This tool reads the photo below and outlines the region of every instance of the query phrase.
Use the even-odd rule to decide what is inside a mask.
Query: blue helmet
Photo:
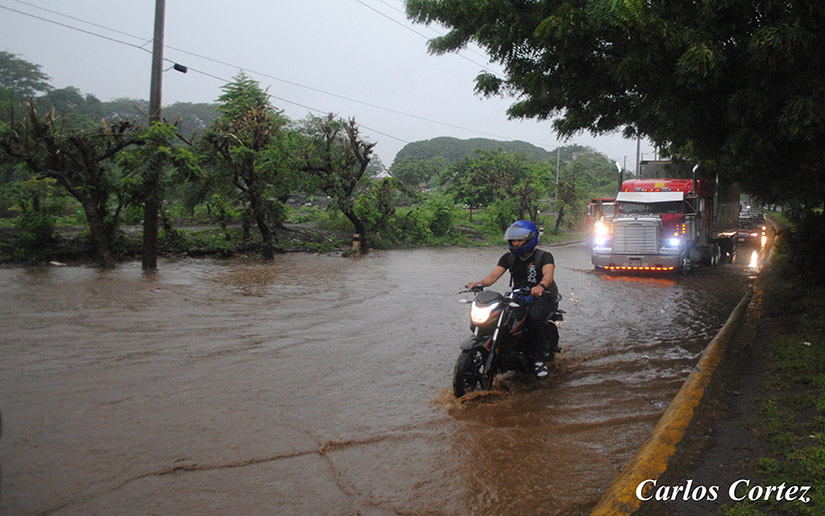
[[[504,238],[509,244],[508,248],[511,252],[520,257],[532,251],[537,245],[539,237],[539,232],[537,226],[532,222],[523,220],[519,220],[514,223],[505,231]],[[523,240],[526,242],[522,245],[515,248],[510,242],[514,240]]]

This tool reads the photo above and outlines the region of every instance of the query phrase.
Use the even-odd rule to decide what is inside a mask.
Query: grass
[[[755,459],[753,465],[762,478],[758,481],[764,486],[811,486],[808,502],[792,501],[746,501],[724,508],[723,513],[728,516],[751,516],[781,514],[813,516],[825,514],[825,331],[825,288],[805,284],[794,278],[782,265],[783,257],[778,256],[777,264],[782,284],[771,293],[794,329],[789,332],[776,331],[771,343],[771,361],[760,399],[760,421],[754,432],[754,438],[762,442],[767,453]]]

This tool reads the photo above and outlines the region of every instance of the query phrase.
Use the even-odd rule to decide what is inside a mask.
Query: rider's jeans
[[[545,346],[547,345],[548,333],[546,319],[550,314],[553,307],[549,301],[543,297],[535,298],[530,306],[527,316],[527,328],[530,334],[530,339],[528,340],[526,352],[528,356],[534,361],[543,361],[545,354]]]

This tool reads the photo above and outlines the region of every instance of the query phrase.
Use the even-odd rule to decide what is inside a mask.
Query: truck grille
[[[659,225],[658,221],[652,220],[626,220],[614,222],[614,252],[628,254],[656,254],[658,251],[658,229]]]

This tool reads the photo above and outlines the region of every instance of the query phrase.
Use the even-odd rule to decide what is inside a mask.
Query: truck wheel
[[[702,262],[703,265],[712,266],[716,266],[719,261],[719,257],[720,253],[718,244],[714,243],[706,248],[706,252],[703,253]]]
[[[725,238],[720,241],[720,256],[719,263],[732,263],[733,259],[734,247],[734,243],[733,238]]]
[[[682,257],[679,269],[679,273],[683,276],[689,274],[692,268],[692,263],[687,254],[687,253]]]

